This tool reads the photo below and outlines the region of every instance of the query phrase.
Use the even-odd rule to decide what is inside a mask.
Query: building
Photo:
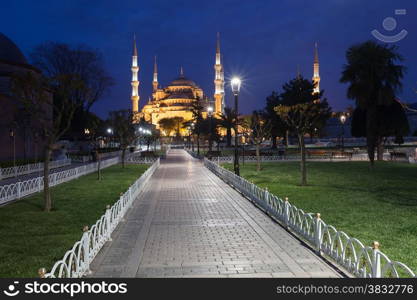
[[[154,68],[152,86],[152,96],[139,112],[139,87],[140,85],[138,77],[139,68],[136,41],[134,41],[132,61],[132,94],[131,98],[132,104],[132,111],[138,115],[138,119],[142,119],[153,124],[159,130],[159,120],[166,118],[173,118],[178,117],[183,119],[183,122],[187,122],[193,119],[192,109],[194,104],[198,102],[207,109],[209,106],[213,106],[214,116],[218,116],[224,111],[224,69],[221,61],[220,42],[218,34],[217,39],[215,62],[214,68],[215,72],[213,102],[193,80],[186,78],[183,68],[181,66],[179,76],[163,88],[158,81],[158,70],[156,56],[154,62]],[[182,129],[180,134],[185,135],[187,130]]]
[[[11,81],[14,74],[21,74],[27,72],[31,72],[40,76],[40,71],[28,63],[25,57],[17,46],[6,36],[0,33],[0,127],[0,161],[11,161],[15,158],[25,160],[42,156],[43,145],[40,137],[34,136],[30,129],[30,125],[19,111],[19,103],[13,98],[11,90]]]

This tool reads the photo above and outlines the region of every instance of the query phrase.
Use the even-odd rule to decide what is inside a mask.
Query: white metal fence
[[[67,251],[62,259],[55,263],[50,272],[47,273],[45,269],[40,269],[39,273],[41,277],[50,278],[79,278],[90,273],[90,265],[93,260],[105,243],[111,239],[111,235],[114,230],[141,191],[141,189],[160,164],[160,160],[158,158],[149,169],[147,169],[128,189],[113,206],[107,206],[106,211],[89,230],[87,225],[83,230],[84,232],[81,239],[75,243],[71,250]]]
[[[38,162],[40,163],[29,164],[17,166],[16,167],[0,168],[0,180],[6,178],[19,176],[29,174],[31,173],[43,171],[44,167],[44,163],[42,162]],[[66,166],[71,164],[71,159],[62,159],[64,160],[60,160],[52,161],[49,163],[50,169],[52,169]]]
[[[307,161],[331,161],[335,162],[340,161],[369,161],[367,154],[365,155],[354,155],[352,156],[331,155],[315,156],[311,156],[306,158]],[[292,161],[296,161],[300,160],[300,155],[287,155],[283,156],[276,155],[272,156],[260,156],[260,162],[271,162]],[[233,156],[221,156],[219,157],[211,157],[210,160],[219,163],[231,163],[235,160]],[[258,157],[254,156],[242,156],[240,153],[239,158],[239,162],[256,162]],[[384,154],[384,160],[391,160],[390,155],[388,154]],[[198,158],[196,154],[189,152],[192,156]]]
[[[416,277],[416,274],[407,266],[400,262],[391,260],[379,250],[379,246],[378,242],[374,242],[371,246],[366,246],[357,239],[350,237],[342,231],[338,231],[334,226],[326,224],[320,217],[320,214],[307,213],[288,202],[288,198],[284,200],[270,193],[267,189],[263,189],[241,177],[211,161],[204,159],[205,166],[224,181],[232,186],[256,204],[265,211],[273,218],[286,227],[298,235],[309,244],[314,247],[318,254],[323,255],[341,266],[356,277],[374,278],[397,277]]]
[[[44,186],[43,176],[33,178],[19,182],[7,185],[0,186],[0,205],[4,204],[10,201],[21,198],[34,193],[42,191]],[[49,184],[51,187],[74,179],[87,174],[97,171],[98,162],[93,163],[70,169],[59,172],[54,173],[49,175]],[[113,158],[101,161],[101,168],[105,168],[118,163],[120,159],[119,157]]]
[[[136,155],[127,156],[126,159],[126,163],[141,164],[146,164],[153,163],[159,159],[155,157],[143,157],[139,155],[136,154]]]

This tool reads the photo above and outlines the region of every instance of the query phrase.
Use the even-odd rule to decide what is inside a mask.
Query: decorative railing
[[[43,171],[44,165],[43,161],[39,163],[29,164],[17,166],[16,167],[0,168],[0,180],[5,178],[14,177],[15,177],[32,173],[37,172]],[[52,169],[66,166],[71,164],[71,159],[65,159],[61,160],[51,161],[49,164],[50,169]]]
[[[306,158],[307,161],[369,161],[368,156],[366,155],[355,155],[351,156],[335,155],[326,155],[320,156],[311,156]],[[260,161],[263,162],[293,161],[297,161],[300,160],[300,155],[284,155],[282,156],[276,155],[272,156],[260,156]],[[211,157],[210,160],[219,163],[232,163],[235,157],[231,156],[221,156],[219,157]],[[239,162],[257,162],[257,156],[242,156],[240,153],[239,158]],[[384,160],[390,160],[389,154],[387,155],[384,154]],[[194,153],[189,152],[193,157],[198,158]]]
[[[50,272],[46,272],[45,268],[39,269],[39,276],[46,278],[79,278],[90,273],[90,265],[105,243],[111,239],[111,235],[117,226],[141,191],[144,185],[160,164],[160,160],[158,158],[149,169],[147,169],[129,188],[125,193],[121,195],[118,201],[112,206],[108,205],[105,212],[90,229],[86,225],[83,229],[83,234],[80,240],[73,245],[72,249],[66,252],[62,259],[55,263]]]
[[[139,155],[132,155],[126,158],[126,163],[137,164],[146,164],[153,163],[159,159],[156,157],[143,157]]]
[[[20,181],[12,184],[0,186],[0,205],[4,204],[10,201],[18,199],[43,190],[44,184],[43,176],[30,179],[24,181]],[[70,169],[59,172],[53,173],[49,175],[49,184],[51,187],[74,179],[87,174],[97,171],[98,166],[97,162],[93,163]],[[101,161],[100,168],[105,168],[118,163],[120,159],[119,157],[113,158]]]
[[[342,231],[337,230],[334,226],[326,224],[320,217],[320,214],[307,213],[293,205],[289,203],[288,198],[282,199],[270,193],[267,189],[263,189],[243,178],[207,159],[204,159],[204,165],[221,179],[232,186],[241,193],[269,214],[271,217],[303,239],[315,249],[318,254],[330,259],[356,277],[375,278],[398,277],[416,277],[416,274],[407,266],[400,262],[391,260],[383,253],[379,249],[379,243],[375,242],[370,246],[366,246],[357,239],[350,237]]]

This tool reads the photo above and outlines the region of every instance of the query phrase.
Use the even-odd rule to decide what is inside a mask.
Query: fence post
[[[288,197],[285,197],[284,208],[284,222],[287,228],[289,227],[289,206]]]
[[[321,251],[322,233],[321,218],[321,214],[319,213],[316,214],[315,223],[315,233],[314,231],[315,237],[315,241],[316,251],[318,255],[321,255]]]
[[[91,274],[90,265],[90,258],[91,260],[90,253],[90,245],[89,228],[88,226],[84,226],[83,228],[82,245],[83,243],[84,253],[84,261],[82,266],[81,271],[84,271],[85,269],[85,273]],[[84,274],[78,274],[82,276]],[[77,271],[80,272],[80,270]]]
[[[17,198],[20,199],[21,195],[21,183],[19,180],[17,183]]]
[[[375,241],[372,243],[373,255],[372,260],[373,258],[372,265],[372,277],[375,278],[381,278],[381,268],[380,253],[379,249],[380,245],[379,242]]]
[[[38,274],[40,278],[45,278],[46,272],[46,268],[41,268],[38,270]]]
[[[105,217],[106,223],[106,228],[107,232],[106,233],[106,237],[107,241],[112,241],[111,234],[111,207],[112,206],[108,205],[106,207]]]

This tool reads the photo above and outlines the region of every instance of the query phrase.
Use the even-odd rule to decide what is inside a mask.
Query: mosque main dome
[[[19,64],[28,64],[26,59],[25,57],[20,50],[13,41],[11,41],[8,37],[1,33],[0,34],[0,61],[8,63]]]

